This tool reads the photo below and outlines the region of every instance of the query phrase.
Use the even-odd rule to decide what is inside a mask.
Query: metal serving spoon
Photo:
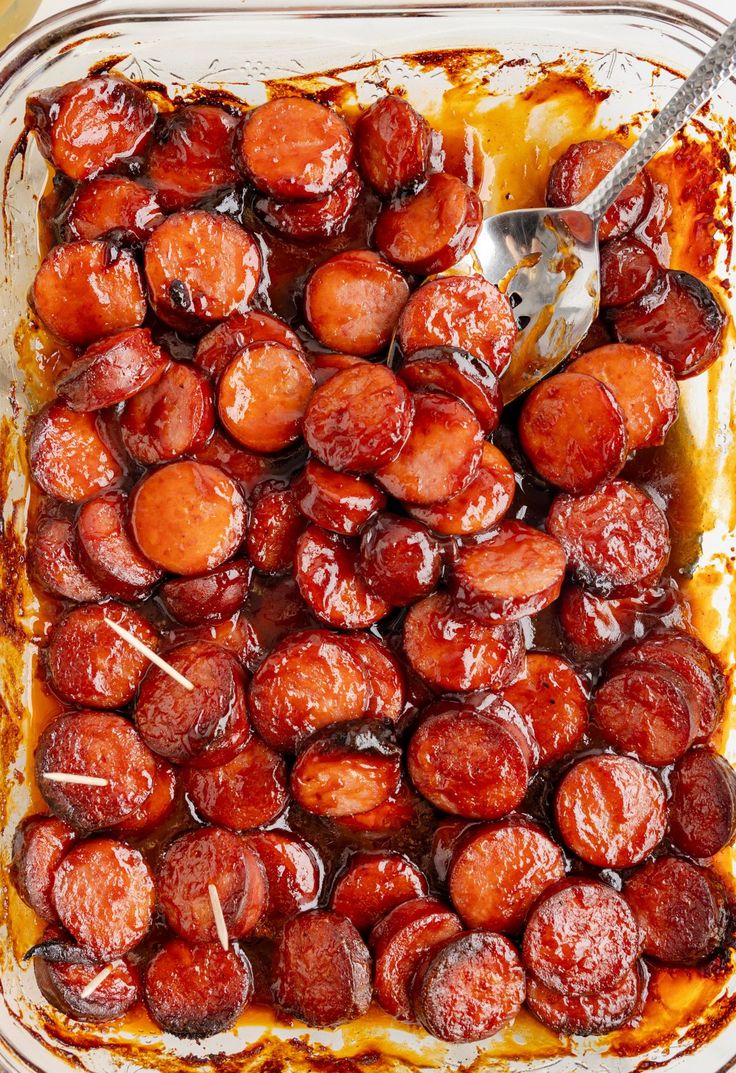
[[[473,252],[483,274],[507,293],[517,295],[516,314],[525,324],[502,382],[504,401],[510,402],[554,369],[583,339],[598,312],[600,297],[598,227],[603,216],[627,185],[683,125],[705,103],[728,76],[736,74],[736,24],[735,20],[616,166],[582,202],[570,208],[513,210],[486,219]]]

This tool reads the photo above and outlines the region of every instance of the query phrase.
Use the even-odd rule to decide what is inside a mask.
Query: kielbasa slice
[[[619,869],[632,867],[650,855],[664,837],[666,825],[665,791],[654,773],[631,757],[602,754],[581,759],[565,774],[557,789],[554,805],[557,827],[566,845],[581,859],[599,868]]]
[[[350,921],[340,914],[312,908],[286,922],[277,941],[273,970],[273,995],[278,1006],[313,1027],[329,1027],[354,1019],[367,1011],[372,997],[370,954],[358,931]]]
[[[209,641],[214,642],[234,653],[247,670],[253,670],[263,657],[263,647],[250,618],[244,611],[240,611],[223,621],[204,623],[200,626],[174,631],[169,635],[175,643],[189,641]]]
[[[247,841],[260,858],[266,872],[268,889],[267,918],[270,923],[277,924],[315,906],[322,886],[323,866],[314,846],[298,836],[284,830],[252,831],[247,837]]]
[[[217,644],[197,641],[179,645],[166,653],[166,661],[195,686],[191,692],[158,667],[152,666],[142,682],[135,707],[135,721],[142,738],[152,751],[175,763],[189,762],[202,767],[215,767],[228,761],[246,744],[252,732],[248,719],[245,694],[246,679],[242,666],[234,654]]]
[[[544,893],[529,917],[522,944],[522,954],[525,967],[543,984],[567,995],[587,995],[609,990],[619,985],[634,964],[639,952],[640,935],[635,918],[623,897],[607,884],[593,879],[577,877],[562,880]]]
[[[298,539],[295,561],[295,572],[300,591],[304,599],[318,617],[332,626],[342,629],[359,629],[371,626],[385,616],[391,606],[369,587],[360,576],[358,564],[359,547],[344,538],[311,524]]]
[[[88,77],[31,96],[27,102],[26,124],[35,131],[42,152],[53,165],[73,180],[82,180],[120,164],[143,152],[151,137],[156,117],[154,105],[142,88],[125,78],[107,73]]]
[[[196,334],[209,324],[222,320],[237,310],[244,310],[257,288],[261,273],[261,251],[254,237],[228,216],[201,210],[187,210],[170,216],[152,233],[145,247],[144,262],[150,302],[157,316],[170,326],[182,332]]]
[[[540,752],[539,764],[543,767],[568,755],[580,742],[588,727],[588,696],[582,679],[568,661],[558,656],[542,652],[528,652],[525,673],[513,683],[503,690],[502,696],[531,724]]]
[[[621,596],[634,595],[658,582],[669,558],[670,548],[669,527],[665,514],[647,494],[628,481],[613,481],[602,485],[594,492],[580,496],[560,495],[553,501],[547,519],[547,530],[562,544],[569,571],[584,586],[605,595]]]
[[[42,733],[35,751],[35,774],[40,791],[51,811],[82,833],[113,827],[141,805],[152,792],[155,775],[155,759],[130,722],[120,716],[101,712],[80,712],[58,716]],[[46,778],[47,773],[63,773],[105,779],[107,784],[101,786],[60,783]]]
[[[131,701],[149,665],[148,659],[115,633],[105,620],[109,619],[121,625],[154,651],[159,647],[159,636],[141,612],[120,604],[111,602],[104,605],[85,605],[73,609],[53,627],[47,653],[47,665],[49,677],[54,690],[65,700],[83,707],[109,709],[122,707]]]
[[[286,765],[282,757],[254,736],[232,759],[217,767],[187,769],[184,779],[185,789],[198,813],[210,822],[235,831],[244,830],[272,823],[285,808],[288,798],[288,782]]]
[[[246,560],[240,559],[228,562],[202,575],[185,578],[172,578],[165,582],[159,591],[159,595],[166,610],[173,619],[186,625],[197,625],[212,621],[219,621],[230,617],[242,608],[249,590],[253,566]]]
[[[219,943],[187,943],[180,939],[171,939],[154,956],[147,967],[144,981],[146,1006],[154,1022],[164,1031],[183,1038],[200,1039],[213,1036],[232,1028],[250,1001],[253,991],[253,976],[249,961],[233,950],[223,950]]]
[[[310,355],[310,361],[317,385],[320,386],[340,371],[358,365],[367,364],[366,360],[349,354],[341,354],[329,352]]]
[[[482,456],[483,431],[475,415],[465,403],[458,399],[437,391],[427,391],[414,395],[414,413],[408,438],[396,458],[376,472],[376,478],[389,494],[410,504],[430,505],[447,500],[461,492],[478,472]]]
[[[724,941],[728,917],[725,892],[719,879],[713,871],[671,856],[663,856],[642,866],[624,884],[623,893],[637,921],[641,933],[643,953],[667,964],[678,965],[692,965],[707,959]]]
[[[563,207],[575,205],[585,199],[623,157],[626,151],[624,146],[610,139],[600,140],[589,140],[571,145],[555,163],[550,174],[547,187],[547,204],[553,207]],[[626,234],[636,226],[648,211],[652,197],[651,183],[647,171],[641,171],[618,197],[601,221],[598,234],[602,241]]]
[[[468,818],[496,820],[519,805],[526,793],[532,760],[529,742],[514,723],[497,717],[492,706],[483,712],[458,705],[441,705],[421,721],[411,738],[407,750],[408,771],[414,785],[420,794],[441,810]]]
[[[531,908],[542,893],[565,875],[564,857],[560,848],[539,825],[524,817],[512,817],[505,821],[472,825],[456,836],[448,874],[448,889],[453,906],[468,927],[515,935],[521,931]]]
[[[284,199],[311,199],[323,196],[333,189],[346,173],[352,162],[353,154],[352,138],[345,122],[333,111],[325,106],[301,97],[285,97],[269,101],[253,110],[245,117],[239,137],[239,150],[241,163],[247,175],[259,191]]]
[[[198,201],[240,181],[240,175],[234,159],[234,140],[241,118],[211,104],[195,104],[185,106],[162,118],[147,158],[146,173],[157,192],[159,203],[169,212],[191,207]]]
[[[431,859],[433,872],[439,882],[444,888],[447,884],[452,857],[460,836],[471,825],[463,820],[453,819],[440,820],[434,829],[431,846]]]
[[[370,694],[365,703],[365,713],[376,718],[387,719],[397,722],[404,710],[406,695],[404,674],[400,662],[385,644],[369,633],[340,634],[340,643],[352,653],[364,670]]]
[[[281,200],[269,197],[263,197],[256,200],[255,209],[270,227],[291,239],[300,242],[312,242],[316,240],[333,238],[343,233],[364,187],[355,168],[349,168],[343,177],[331,191],[322,197],[307,201]]]
[[[636,238],[629,235],[603,244],[600,251],[600,303],[603,308],[623,305],[640,297],[649,291],[662,271],[654,251]]]
[[[666,270],[646,294],[626,305],[608,311],[617,338],[622,342],[639,345],[655,351],[669,364],[678,380],[695,376],[711,366],[721,356],[726,319],[722,306],[708,286],[697,278],[685,272]]]
[[[383,834],[396,832],[409,828],[411,824],[416,823],[421,804],[420,798],[411,790],[406,782],[402,781],[400,789],[385,802],[377,807],[366,812],[352,816],[340,818],[339,822],[341,827],[354,831]]]
[[[358,473],[372,472],[395,459],[405,444],[410,432],[414,410],[411,394],[391,370],[382,365],[360,364],[340,371],[315,391],[304,418],[303,432],[307,444],[322,463],[336,470],[348,470]]]
[[[103,339],[89,346],[56,385],[57,393],[69,409],[80,412],[93,411],[116,405],[150,386],[160,378],[167,367],[168,359],[160,347],[153,343],[149,329],[134,328]]]
[[[76,534],[77,546],[81,560],[106,594],[129,601],[144,599],[162,575],[162,571],[141,554],[128,532],[128,498],[123,491],[110,491],[83,504],[77,517]]]
[[[337,254],[320,264],[309,277],[304,294],[304,308],[307,321],[317,339],[325,346],[337,351],[367,357],[385,348],[391,340],[401,312],[409,297],[409,286],[402,273],[372,250],[350,250]]]
[[[194,460],[221,470],[235,481],[244,496],[250,496],[257,487],[273,474],[274,460],[244,449],[235,443],[217,427],[206,446],[195,453]]]
[[[230,362],[220,378],[218,390],[218,410],[222,423],[237,442],[258,453],[271,453],[284,450],[297,441],[301,434],[302,422],[314,389],[314,377],[305,359],[300,352],[279,343],[251,343]]]
[[[563,372],[544,380],[534,388],[524,401],[518,427],[522,448],[536,471],[548,482],[572,493],[588,493],[603,481],[615,477],[624,465],[628,450],[625,417],[611,390],[599,380],[582,373]]]
[[[81,240],[53,247],[44,259],[35,277],[32,289],[32,302],[37,314],[51,333],[66,342],[84,347],[98,339],[142,325],[147,310],[146,299],[141,275],[132,253],[102,240]]]
[[[283,321],[273,315],[254,310],[234,312],[224,321],[213,328],[198,342],[194,356],[195,364],[209,373],[217,381],[231,361],[247,347],[256,342],[278,343],[302,354],[302,345],[296,333]]]
[[[34,974],[36,982],[44,998],[54,1007],[73,1020],[94,1024],[104,1024],[122,1017],[139,999],[141,990],[138,969],[126,959],[115,958],[107,962],[96,961],[78,947],[74,952],[79,961],[53,961],[38,954],[34,955]],[[92,983],[103,969],[112,970],[89,996],[84,996],[85,988]]]
[[[294,490],[271,482],[265,482],[258,489],[252,502],[246,537],[246,545],[251,561],[257,569],[265,573],[278,574],[293,568],[298,538],[307,526],[307,520],[300,510]]]
[[[403,98],[389,93],[369,108],[361,117],[356,128],[356,155],[361,172],[366,180],[381,197],[390,197],[419,183],[425,176],[428,167],[432,136],[430,127],[421,115]]]
[[[67,240],[84,239],[91,240],[107,236],[120,238],[124,241],[145,241],[156,226],[162,222],[163,216],[159,202],[154,192],[129,177],[114,175],[101,175],[83,183],[77,190],[64,215],[62,226],[62,232]]]
[[[439,541],[418,521],[383,513],[367,528],[362,537],[360,552],[360,572],[370,587],[391,606],[403,606],[431,593],[437,587],[443,564],[442,548]]]
[[[461,492],[442,503],[422,507],[413,505],[408,506],[409,513],[437,533],[446,536],[467,536],[486,531],[501,521],[511,507],[516,489],[515,473],[510,463],[494,445],[486,442],[483,447],[481,462],[476,474],[467,486]]]
[[[10,876],[15,889],[25,903],[46,921],[55,921],[57,916],[52,897],[52,890],[56,869],[76,840],[76,832],[63,820],[55,816],[34,815],[23,820],[16,829],[13,837]]]
[[[323,528],[347,536],[357,535],[377,512],[387,505],[386,495],[368,479],[332,470],[315,459],[310,459],[292,487],[301,513]]]
[[[152,874],[140,852],[116,840],[100,838],[79,843],[73,847],[58,866],[53,883],[52,898],[58,917],[65,928],[94,958],[106,961],[123,955],[139,943],[149,930],[155,904],[155,887]]]
[[[642,1003],[645,987],[644,971],[640,965],[634,965],[617,985],[598,993],[582,995],[567,994],[549,987],[529,975],[527,982],[526,1005],[533,1015],[555,1032],[567,1035],[585,1036],[606,1034],[626,1024],[636,1012]]]
[[[484,361],[456,348],[444,346],[427,348],[416,351],[404,362],[399,372],[401,377],[414,392],[424,388],[441,390],[463,400],[474,413],[486,435],[495,429],[499,422],[503,405],[499,381]]]
[[[669,838],[678,849],[689,856],[702,859],[711,857],[731,843],[736,833],[736,775],[728,761],[712,749],[700,748],[689,751],[676,764],[670,777],[671,797],[669,803]]]
[[[178,789],[178,778],[176,770],[161,757],[154,756],[155,764],[152,790],[142,804],[126,815],[124,819],[116,825],[116,833],[125,836],[132,835],[136,837],[150,833],[162,824],[174,810]]]
[[[558,607],[558,616],[566,641],[578,660],[599,661],[605,659],[625,641],[633,636],[642,636],[652,625],[659,624],[670,626],[682,625],[683,619],[682,597],[674,582],[666,581],[633,597],[607,598],[588,592],[578,585],[568,585],[563,588]]]
[[[104,595],[103,589],[81,566],[77,558],[75,525],[70,516],[48,512],[41,516],[30,539],[29,556],[29,573],[45,590],[55,596],[79,603],[91,602],[102,599]]]
[[[461,180],[450,174],[442,172],[431,175],[418,194],[387,204],[378,215],[372,239],[381,254],[400,267],[415,274],[426,275],[440,272],[451,267],[464,257],[472,247],[477,237],[483,218],[482,204],[474,191]]]
[[[481,689],[499,690],[517,678],[524,669],[524,647],[520,627],[515,623],[488,626],[457,610],[446,593],[437,593],[422,600],[410,608],[403,625],[403,646],[407,658],[416,672],[429,683],[442,691],[463,692]]]
[[[398,341],[404,354],[410,356],[421,349],[446,346],[460,349],[484,361],[493,375],[499,378],[509,364],[518,329],[510,303],[495,285],[478,275],[462,276],[443,277],[426,282],[412,294],[401,315],[398,330]]]
[[[590,375],[607,385],[616,399],[623,415],[627,434],[629,450],[634,451],[641,448],[661,445],[679,413],[679,389],[672,369],[654,352],[641,346],[619,343],[596,348],[577,358],[569,367],[570,371]]]
[[[396,852],[365,851],[353,853],[339,874],[332,892],[330,903],[331,909],[349,918],[360,932],[370,931],[379,920],[399,904],[429,894],[429,888],[426,878],[419,868],[403,854]]]
[[[119,419],[123,442],[130,456],[139,463],[149,466],[191,454],[204,447],[214,428],[215,414],[213,393],[207,375],[189,364],[171,362],[156,382],[138,393],[126,402]]]
[[[220,565],[234,554],[243,539],[246,522],[246,508],[243,496],[234,480],[216,467],[198,462],[188,460],[171,463],[147,474],[132,491],[130,522],[135,541],[146,557],[167,571],[188,576],[200,574]]]
[[[258,734],[273,748],[282,751],[293,751],[298,743],[314,731],[334,723],[358,719],[366,709],[370,692],[367,676],[360,662],[342,642],[342,638],[320,629],[293,635],[282,641],[263,662],[254,675],[250,686],[248,699],[250,715]]]
[[[559,595],[565,573],[565,552],[557,539],[518,521],[503,521],[488,537],[475,544],[469,544],[458,549],[453,560],[450,581],[450,590],[459,608],[486,623],[507,623],[538,612],[552,603]]]
[[[31,478],[49,495],[67,502],[78,503],[108,488],[122,478],[122,470],[119,459],[104,438],[103,428],[95,414],[75,412],[57,400],[42,410],[34,419],[29,442],[29,455]]]
[[[520,1010],[526,994],[525,973],[518,953],[512,943],[504,937],[493,933],[476,931],[445,940],[439,947],[429,952],[419,968],[412,984],[413,1004],[417,1019],[431,1035],[449,1043],[470,1043],[489,1038],[514,1019]]]

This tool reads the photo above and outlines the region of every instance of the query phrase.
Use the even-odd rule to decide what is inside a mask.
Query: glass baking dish
[[[228,89],[252,104],[264,100],[264,79],[303,79],[308,72],[346,70],[366,101],[377,95],[382,84],[402,84],[419,108],[431,106],[440,71],[429,62],[407,67],[397,56],[461,48],[488,49],[486,61],[473,75],[489,94],[517,94],[557,62],[569,70],[579,65],[608,93],[596,119],[607,130],[660,106],[724,27],[721,19],[684,0],[502,1],[491,6],[474,0],[326,3],[282,2],[185,4],[168,0],[134,0],[122,7],[110,0],[97,0],[53,17],[24,34],[0,58],[0,163],[4,170],[0,259],[0,426],[5,522],[2,562],[0,668],[4,713],[0,744],[3,784],[0,801],[3,907],[8,907],[7,870],[14,821],[28,808],[27,755],[21,729],[31,699],[34,605],[23,577],[22,539],[28,488],[21,436],[31,399],[26,395],[18,327],[27,315],[26,295],[38,264],[37,202],[47,180],[47,168],[32,144],[22,153],[24,104],[29,93],[76,78],[114,56],[116,69],[134,78],[166,86],[170,94]],[[21,967],[5,911],[0,914],[0,1068],[15,1073],[59,1073],[70,1065],[95,1072],[190,1068],[231,1073],[321,1070],[339,1073],[407,1073],[412,1070],[542,1070],[563,1073],[586,1069],[620,1073],[653,1065],[694,1073],[723,1073],[736,1065],[736,983],[728,981],[698,1025],[670,1046],[627,1057],[621,1044],[612,1055],[605,1046],[580,1040],[566,1044],[524,1022],[482,1046],[449,1048],[377,1014],[330,1033],[248,1019],[235,1033],[200,1045],[138,1036],[129,1030],[76,1033],[40,1005],[30,969]],[[734,662],[736,591],[730,571],[735,551],[734,413],[736,370],[732,351],[709,373],[683,385],[683,410],[688,432],[687,474],[699,489],[699,540],[687,584],[698,629],[731,669]],[[736,83],[725,85],[704,122],[707,128],[727,123],[724,146],[736,127]],[[734,277],[730,189],[723,189],[723,249],[719,270],[727,302]]]

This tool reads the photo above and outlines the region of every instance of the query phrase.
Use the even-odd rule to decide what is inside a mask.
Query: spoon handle
[[[702,105],[707,102],[726,78],[736,74],[736,19],[700,62],[690,76],[678,89],[652,122],[647,125],[638,139],[619,162],[587,197],[577,206],[597,223],[625,188],[641,170]]]

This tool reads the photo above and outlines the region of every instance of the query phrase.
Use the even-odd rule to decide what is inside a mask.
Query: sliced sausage
[[[272,823],[285,808],[288,798],[288,782],[286,765],[282,757],[254,736],[231,760],[219,766],[205,769],[188,768],[183,781],[187,792],[198,813],[210,822],[232,830],[243,830]]]
[[[599,868],[619,869],[632,867],[650,855],[663,839],[666,826],[665,796],[662,784],[650,770],[631,757],[603,754],[582,758],[565,774],[557,789],[554,804],[557,827],[566,845],[581,859]]]
[[[147,967],[144,980],[146,1005],[152,1019],[163,1031],[182,1038],[200,1039],[213,1036],[232,1028],[250,1001],[253,991],[253,977],[250,965],[244,957],[232,950],[223,950],[220,944],[188,943],[180,939],[171,939],[154,956]]]
[[[352,816],[339,818],[340,826],[352,831],[385,834],[404,830],[417,821],[417,816],[420,805],[420,799],[409,787],[407,783],[402,781],[400,789],[385,802],[377,807],[366,812]]]
[[[515,724],[498,718],[492,707],[484,712],[457,705],[440,704],[439,708],[423,719],[411,737],[407,750],[407,766],[412,782],[420,794],[441,810],[469,818],[496,819],[516,808],[525,796],[529,780],[532,757],[528,741]]]
[[[144,465],[153,465],[194,453],[205,445],[214,428],[215,414],[213,393],[207,375],[188,364],[171,362],[155,383],[141,391],[126,402],[119,419],[123,442],[131,458]]]
[[[149,868],[140,852],[116,840],[100,838],[79,843],[72,848],[57,868],[52,889],[52,899],[59,918],[66,930],[95,958],[107,960],[121,956],[138,944],[149,930],[155,903],[155,884]]]
[[[250,715],[257,732],[271,747],[283,751],[293,751],[298,743],[314,731],[334,723],[358,719],[366,709],[369,695],[369,685],[363,668],[350,649],[342,644],[342,638],[318,629],[293,635],[281,642],[263,662],[254,675],[250,686],[248,699]]]
[[[397,722],[404,710],[406,695],[404,673],[400,662],[387,646],[371,634],[364,633],[340,634],[340,643],[352,653],[364,670],[369,688],[369,695],[365,703],[365,713],[376,718],[387,719]]]
[[[347,125],[335,112],[325,106],[301,97],[283,97],[266,102],[247,115],[241,129],[238,146],[241,163],[248,177],[258,190],[278,198],[299,200],[322,197],[334,188],[351,166],[353,154],[352,139]]]
[[[268,889],[267,918],[273,924],[278,924],[316,905],[322,884],[323,866],[314,846],[298,836],[284,830],[252,831],[247,837],[248,842],[260,858],[266,872]]]
[[[178,936],[190,942],[217,942],[218,934],[210,891],[211,886],[216,889],[223,917],[230,940],[236,940],[251,933],[264,915],[267,896],[265,872],[259,858],[242,837],[230,831],[214,827],[203,827],[177,837],[166,849],[158,865],[156,877],[159,904],[167,923]]]
[[[302,422],[314,388],[314,378],[302,353],[282,344],[265,342],[251,344],[232,360],[221,376],[218,389],[218,410],[222,423],[237,442],[260,453],[271,453],[285,450],[301,436]]]
[[[311,737],[299,752],[291,773],[290,785],[293,797],[302,808],[316,815],[336,818],[356,815],[379,807],[398,791],[401,780],[401,747],[397,744],[391,722],[372,719],[363,719],[324,728]]]
[[[246,546],[251,560],[257,569],[266,573],[277,574],[293,568],[298,538],[307,526],[307,520],[300,510],[294,490],[271,482],[265,482],[258,489],[252,503],[246,537]]]
[[[403,606],[431,593],[437,586],[443,566],[443,557],[441,543],[419,521],[383,513],[367,528],[362,537],[360,551],[360,572],[370,587],[391,606]]]
[[[587,493],[603,481],[615,477],[623,467],[628,451],[625,417],[613,393],[605,384],[584,373],[564,372],[553,376],[537,385],[524,401],[518,427],[522,448],[536,471],[548,482],[572,493]]]
[[[374,104],[361,116],[355,131],[357,160],[362,174],[366,180],[381,197],[390,197],[420,182],[426,174],[431,146],[431,130],[422,116],[403,98],[389,93]]]
[[[588,696],[581,677],[566,659],[544,652],[528,652],[525,673],[516,681],[503,690],[502,696],[531,724],[540,752],[539,765],[545,766],[568,755],[580,742],[588,728]]]
[[[360,364],[339,372],[315,391],[305,416],[303,431],[308,446],[325,465],[337,470],[348,470],[358,473],[372,472],[396,458],[409,436],[413,414],[412,397],[403,383],[384,365]]]
[[[622,596],[635,595],[658,582],[669,559],[670,547],[669,527],[665,514],[647,494],[627,481],[614,481],[603,484],[594,492],[580,496],[560,495],[554,501],[547,516],[546,528],[562,545],[569,570],[575,579],[588,588],[606,595]]]
[[[503,405],[499,381],[490,368],[483,360],[455,347],[445,346],[435,346],[414,351],[401,367],[399,375],[414,392],[424,388],[437,389],[461,399],[471,408],[486,435],[498,426]]]
[[[526,994],[525,973],[517,951],[511,942],[504,937],[490,932],[468,932],[448,940],[428,953],[419,968],[412,984],[413,1004],[417,1019],[431,1035],[450,1043],[469,1043],[483,1040],[493,1035],[514,1019],[520,1010]]]
[[[553,207],[564,207],[578,204],[583,201],[625,155],[626,148],[612,139],[600,140],[589,140],[571,145],[555,163],[550,174],[547,187],[547,204]],[[599,235],[601,240],[616,238],[627,233],[637,225],[649,209],[652,196],[651,183],[647,171],[641,171],[622,192],[600,222]]]
[[[450,590],[459,608],[486,623],[506,623],[537,613],[552,603],[559,595],[565,573],[565,551],[557,539],[519,521],[503,521],[487,538],[458,549],[453,561],[450,579]]]
[[[643,1000],[646,979],[641,965],[634,965],[617,985],[598,993],[583,995],[566,994],[547,986],[530,975],[527,981],[526,1005],[533,1015],[555,1032],[567,1035],[585,1036],[606,1034],[625,1025],[640,1006]]]
[[[146,161],[146,174],[156,190],[160,204],[169,212],[190,207],[200,200],[240,181],[240,175],[234,159],[234,139],[241,119],[219,107],[207,104],[186,105],[162,118]]]
[[[40,953],[34,956],[34,972],[36,983],[47,1002],[71,1019],[92,1024],[101,1024],[116,1020],[124,1015],[139,999],[141,990],[139,972],[128,959],[116,958],[106,963],[95,960],[78,948],[73,952],[78,961],[53,961],[43,957]],[[103,970],[109,970],[107,975],[90,995],[85,995],[85,990]],[[53,934],[49,928],[44,938]]]
[[[304,294],[304,308],[307,321],[316,338],[324,345],[336,351],[367,357],[385,348],[391,340],[401,312],[409,296],[409,286],[403,275],[375,252],[368,250],[349,250],[335,255],[320,264],[309,277]]]
[[[103,240],[82,240],[53,247],[43,261],[34,279],[31,296],[33,307],[50,332],[64,341],[79,346],[86,346],[102,337],[140,326],[143,322],[147,308],[142,278],[136,262],[130,251],[118,248]]]
[[[132,491],[130,522],[134,539],[145,556],[165,570],[189,576],[199,574],[218,566],[232,556],[243,539],[246,522],[246,509],[243,497],[234,480],[214,466],[188,460],[171,463],[147,474]]]
[[[690,856],[701,859],[712,857],[732,842],[736,832],[736,775],[726,758],[707,748],[690,750],[676,764],[670,777],[671,797],[669,803],[669,838],[678,849]]]
[[[449,895],[455,909],[467,926],[515,935],[521,932],[530,910],[541,894],[554,883],[563,878],[565,873],[564,857],[560,848],[538,824],[524,817],[511,817],[505,821],[471,825],[456,837],[448,874]]]
[[[301,513],[323,528],[347,536],[357,535],[376,513],[387,505],[386,495],[368,479],[338,472],[327,467],[315,459],[310,459],[292,487]]]
[[[577,877],[560,881],[544,893],[529,917],[522,945],[524,966],[542,983],[567,995],[586,995],[609,990],[621,983],[635,962],[639,951],[640,936],[635,918],[623,897],[607,884],[593,879]]]
[[[126,78],[107,73],[91,76],[30,96],[26,106],[26,124],[35,132],[42,152],[52,164],[73,180],[81,180],[125,162],[143,151],[150,140],[156,117],[154,105],[143,89]]]
[[[483,215],[482,204],[473,190],[455,176],[445,173],[437,173],[430,176],[423,188],[415,195],[388,204],[379,213],[373,234],[373,240],[379,252],[390,261],[411,273],[427,275],[448,269],[464,257],[473,246],[481,226]]]
[[[516,489],[515,474],[512,466],[502,453],[493,445],[486,442],[483,446],[481,462],[477,473],[466,487],[461,492],[442,503],[422,507],[412,505],[408,507],[409,513],[437,533],[446,536],[467,536],[486,531],[492,528],[502,519],[511,507]]]
[[[312,242],[316,240],[333,238],[343,233],[364,187],[355,168],[349,168],[334,188],[322,197],[307,201],[281,200],[270,197],[259,197],[255,203],[256,210],[270,227],[293,240],[301,242]]]
[[[477,418],[467,405],[458,399],[437,391],[428,391],[414,395],[414,413],[408,438],[395,459],[377,471],[376,478],[389,494],[410,504],[430,505],[447,500],[461,492],[478,472],[482,456],[483,432]]]
[[[340,354],[329,352],[310,355],[312,369],[317,385],[320,386],[341,370],[368,363],[364,359],[348,354]]]
[[[156,315],[171,327],[183,332],[196,334],[209,324],[222,320],[235,311],[245,309],[258,285],[261,273],[261,253],[255,238],[229,217],[202,210],[188,210],[169,216],[151,235],[146,245],[144,259],[149,298]]]
[[[406,656],[414,670],[432,685],[443,691],[461,692],[483,689],[499,690],[519,676],[524,667],[524,643],[518,623],[488,626],[458,611],[446,594],[439,593],[425,598],[410,609],[403,623],[403,645]]]
[[[77,190],[64,215],[62,226],[62,232],[66,240],[84,239],[91,240],[113,234],[125,240],[145,241],[156,226],[162,222],[163,217],[160,204],[154,192],[132,179],[117,175],[101,175],[83,183]]]
[[[104,605],[91,604],[75,608],[57,622],[52,631],[47,653],[48,674],[53,688],[63,699],[83,707],[110,709],[122,707],[132,699],[149,665],[148,659],[115,633],[105,620],[109,619],[121,625],[154,651],[159,645],[159,636],[145,617],[134,609],[110,602]]]
[[[138,328],[121,332],[92,344],[56,384],[57,394],[71,410],[86,412],[113,406],[124,401],[157,381],[166,369],[168,360],[161,348],[154,344],[149,329]]]
[[[180,645],[166,652],[166,661],[193,684],[191,692],[158,667],[152,666],[141,684],[135,707],[135,721],[142,738],[152,751],[175,763],[189,762],[205,768],[214,767],[227,762],[248,742],[252,731],[248,719],[245,692],[246,679],[242,666],[234,654],[219,645],[201,640]]]
[[[77,834],[65,821],[54,816],[35,815],[26,818],[18,825],[13,836],[10,878],[17,892],[26,904],[45,920],[55,921],[57,916],[52,897],[53,882],[58,866],[76,840]]]
[[[205,623],[200,626],[174,631],[170,636],[175,643],[193,641],[213,641],[234,653],[247,670],[253,670],[263,657],[263,647],[250,617],[244,611],[240,611],[223,621]]]
[[[457,275],[430,280],[415,291],[404,308],[398,327],[398,338],[403,354],[410,356],[421,349],[439,346],[458,348],[483,360],[496,377],[500,377],[509,364],[518,329],[511,305],[495,285],[478,275],[463,276]]]
[[[443,942],[460,934],[463,929],[459,920],[442,902],[429,896],[404,902],[389,912],[373,927],[369,942],[375,958],[375,989],[378,1000],[387,1012],[400,1020],[409,1021],[415,1020],[410,987],[416,970],[425,954]]]
[[[660,767],[671,764],[686,752],[694,740],[697,730],[686,681],[677,673],[662,665],[646,662],[623,668],[603,683],[594,697],[592,713],[593,719],[607,742],[619,750],[631,753],[645,763]]]
[[[277,941],[273,970],[273,993],[276,1004],[285,1011],[294,1015],[311,1027],[329,1027],[354,1019],[367,1011],[372,997],[370,954],[358,931],[350,921],[338,914],[312,908],[286,922]]]
[[[104,594],[102,587],[83,569],[78,560],[77,553],[75,525],[71,517],[60,513],[47,512],[37,521],[30,539],[29,554],[29,573],[45,590],[55,596],[80,603],[102,600]]]
[[[144,599],[162,575],[162,571],[141,554],[128,532],[128,497],[123,491],[110,491],[83,504],[77,517],[76,538],[80,559],[107,595],[130,601]]]
[[[634,914],[641,932],[643,953],[667,964],[689,965],[701,962],[714,953],[724,940],[728,918],[725,892],[715,872],[674,857],[665,856],[644,865],[625,882],[623,893]]]
[[[242,608],[249,590],[252,574],[252,566],[246,559],[237,559],[221,565],[201,575],[185,578],[172,578],[165,582],[159,591],[159,595],[167,612],[173,619],[186,625],[195,625],[229,618]]]
[[[156,756],[152,791],[142,804],[126,815],[124,819],[116,825],[116,832],[121,835],[138,837],[152,832],[162,824],[173,811],[176,801],[178,786],[177,770],[160,757]]]
[[[334,627],[344,629],[359,629],[371,626],[387,614],[391,607],[363,581],[358,568],[358,546],[339,536],[311,524],[298,540],[295,561],[295,572],[300,591],[304,599],[318,617]]]
[[[383,916],[399,904],[428,894],[429,890],[426,878],[418,867],[404,855],[398,852],[365,851],[353,853],[337,878],[330,900],[330,908],[350,919],[360,932],[369,932]]]
[[[671,253],[670,241],[667,232],[667,226],[672,214],[673,208],[669,190],[667,183],[651,175],[652,197],[650,207],[635,229],[635,234],[644,244],[652,249],[662,265],[667,264]]]
[[[603,308],[623,305],[640,297],[650,290],[662,270],[654,251],[636,238],[630,236],[626,236],[603,244],[600,251],[600,303]]]
[[[195,364],[209,373],[217,381],[231,361],[245,348],[256,342],[278,343],[302,354],[302,346],[298,336],[285,322],[272,315],[255,310],[248,310],[244,312],[234,312],[224,321],[213,328],[198,342],[194,356]]]
[[[78,503],[104,490],[119,481],[123,475],[120,461],[104,437],[103,427],[94,413],[76,413],[58,400],[45,407],[34,419],[29,441],[29,456],[31,477],[47,495],[69,502]]]
[[[446,886],[453,854],[457,845],[460,835],[471,826],[467,821],[452,818],[441,820],[434,828],[431,846],[431,860],[434,874],[441,886]]]
[[[678,379],[685,379],[698,374],[711,366],[721,355],[726,319],[722,306],[708,286],[697,278],[685,272],[666,270],[646,294],[626,305],[608,311],[616,336],[620,341],[643,346],[656,352],[670,365]]]

